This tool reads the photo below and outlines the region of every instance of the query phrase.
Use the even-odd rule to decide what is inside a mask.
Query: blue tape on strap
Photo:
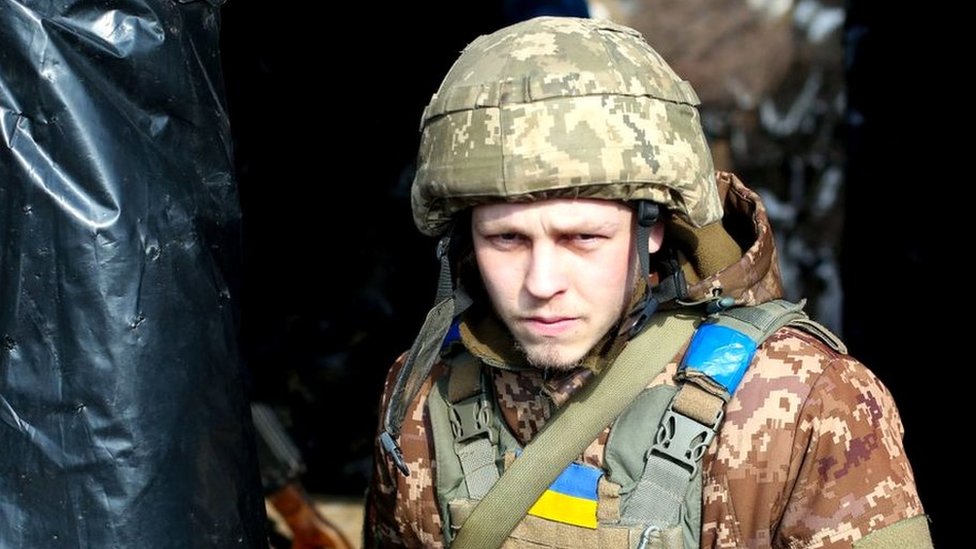
[[[685,357],[683,368],[701,372],[723,386],[731,396],[741,381],[755,353],[757,345],[753,340],[741,332],[718,324],[705,324],[696,331]]]

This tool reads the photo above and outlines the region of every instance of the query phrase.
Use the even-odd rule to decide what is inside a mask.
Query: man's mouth
[[[561,335],[574,327],[579,321],[577,317],[557,316],[534,316],[524,318],[523,325],[533,334],[546,337],[553,337]]]

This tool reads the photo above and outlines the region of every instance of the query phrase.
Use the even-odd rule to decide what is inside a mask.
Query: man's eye
[[[523,235],[516,233],[498,233],[487,237],[488,240],[498,246],[510,247],[519,245],[524,239]]]
[[[584,244],[591,244],[596,243],[602,240],[604,236],[598,234],[588,233],[579,233],[577,234],[571,235],[570,240],[577,243]]]

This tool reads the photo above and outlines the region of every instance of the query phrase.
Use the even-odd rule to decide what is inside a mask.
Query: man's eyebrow
[[[565,232],[598,232],[608,230],[615,230],[621,226],[619,220],[614,219],[594,220],[585,218],[581,218],[565,223],[558,221],[553,224],[557,230]]]

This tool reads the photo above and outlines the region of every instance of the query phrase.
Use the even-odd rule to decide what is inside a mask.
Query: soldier
[[[454,64],[423,114],[421,147],[412,192],[414,220],[424,234],[440,237],[441,281],[437,299],[410,351],[396,362],[387,379],[364,533],[366,546],[454,547],[930,547],[929,530],[902,444],[902,424],[888,390],[831,334],[782,297],[772,234],[760,198],[730,173],[715,172],[700,124],[696,95],[633,29],[604,21],[544,16],[510,26],[471,42]]]

